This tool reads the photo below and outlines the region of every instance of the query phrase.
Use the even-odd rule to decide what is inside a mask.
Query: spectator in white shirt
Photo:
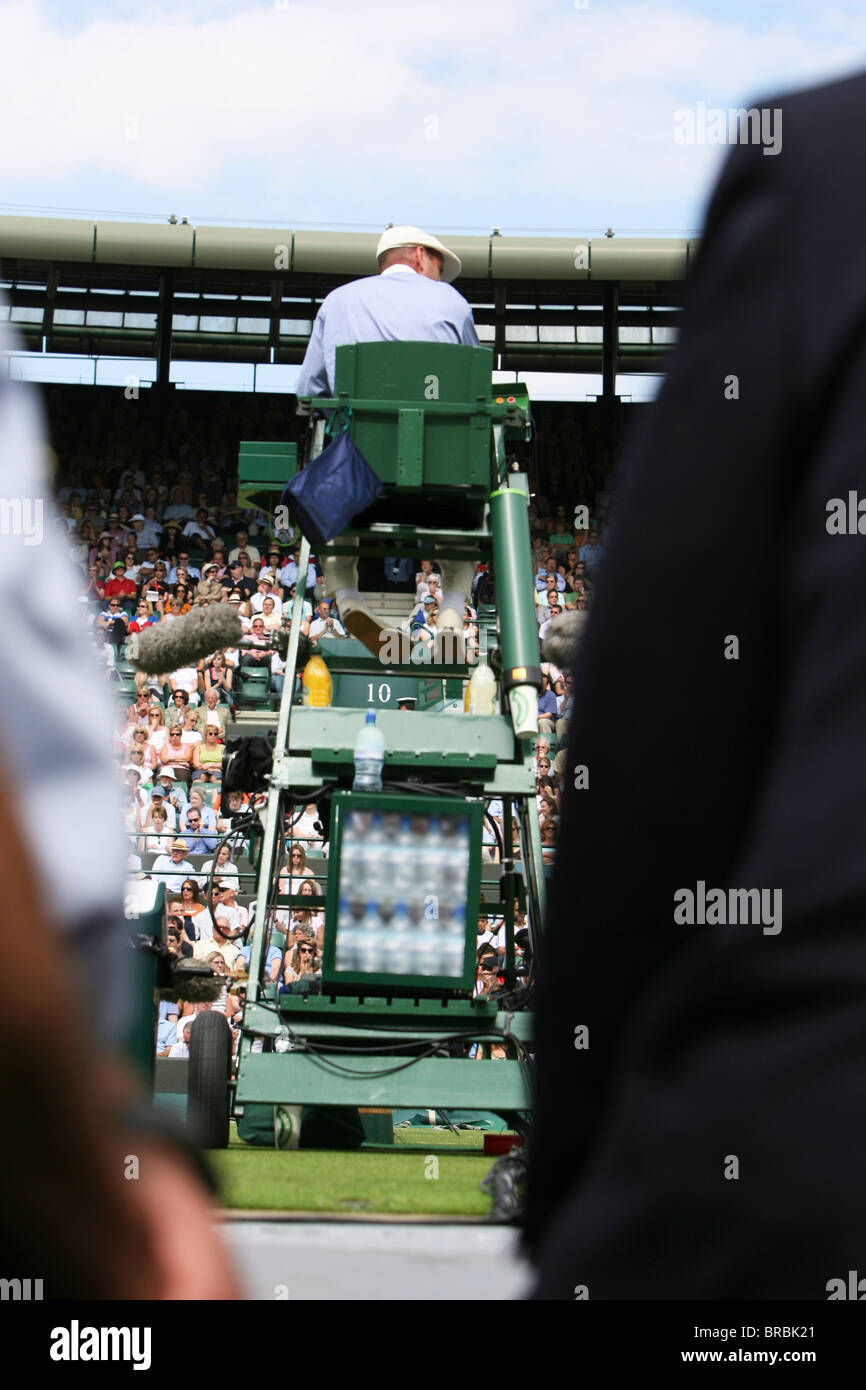
[[[185,667],[177,670],[169,676],[169,685],[172,693],[181,690],[188,694],[189,704],[199,704],[198,683],[199,673],[197,667]]]
[[[293,840],[298,840],[307,848],[319,848],[322,843],[323,837],[320,831],[316,829],[316,822],[320,820],[320,814],[316,803],[312,802],[307,804],[299,818],[291,824],[289,832]]]
[[[331,605],[327,599],[322,599],[317,606],[316,615],[310,624],[309,633],[311,641],[323,636],[336,637],[345,637],[347,633],[337,617],[331,615]]]
[[[232,930],[229,920],[225,914],[221,914],[214,921],[212,940],[201,936],[193,948],[193,960],[205,960],[214,951],[218,951],[225,960],[227,966],[230,970],[240,953],[238,946],[234,943]]]
[[[243,553],[247,554],[250,560],[257,568],[260,564],[262,558],[256,546],[248,544],[248,532],[242,528],[236,532],[236,546],[229,551],[228,558],[229,565]]]
[[[303,845],[293,840],[291,844],[289,861],[280,871],[278,883],[278,891],[280,895],[291,896],[300,892],[300,885],[304,878],[314,877],[312,871],[306,865],[306,852]]]
[[[162,804],[152,804],[149,808],[142,828],[151,832],[145,836],[144,853],[165,854],[171,841],[175,835],[175,828],[168,825],[167,811],[171,810],[173,815],[173,808],[167,808]]]
[[[191,1034],[192,1021],[188,1019],[183,1021],[182,1040],[171,1045],[167,1054],[169,1058],[189,1058],[190,1054],[190,1050],[189,1046]]]

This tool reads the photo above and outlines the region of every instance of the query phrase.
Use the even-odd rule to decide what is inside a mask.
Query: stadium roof
[[[156,358],[159,380],[167,381],[171,361],[300,363],[319,303],[335,285],[375,271],[376,233],[195,226],[184,221],[159,224],[0,216],[0,286],[25,349],[34,352]],[[608,393],[618,372],[661,372],[665,355],[675,339],[683,282],[699,243],[691,237],[512,237],[491,235],[443,237],[464,262],[457,286],[473,306],[480,339],[493,347],[498,369],[603,373]]]

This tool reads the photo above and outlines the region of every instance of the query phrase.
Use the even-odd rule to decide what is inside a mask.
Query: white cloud
[[[706,186],[719,151],[676,146],[672,138],[674,110],[700,99],[727,107],[746,97],[851,69],[860,61],[862,22],[838,8],[793,29],[784,7],[759,31],[721,7],[718,17],[665,7],[595,3],[583,12],[566,3],[518,4],[516,0],[442,0],[434,8],[399,5],[393,0],[274,3],[133,7],[59,26],[31,0],[15,0],[0,7],[5,59],[0,96],[0,172],[7,202],[20,190],[33,202],[75,201],[82,207],[108,184],[136,208],[182,203],[185,213],[260,218],[283,209],[287,221],[381,222],[409,218],[444,225],[496,223],[588,228],[588,218],[616,217],[639,227],[668,207],[679,214]]]

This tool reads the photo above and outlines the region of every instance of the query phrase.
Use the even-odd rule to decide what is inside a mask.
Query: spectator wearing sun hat
[[[131,616],[134,611],[136,596],[136,583],[125,575],[125,563],[118,559],[112,566],[111,578],[107,580],[104,589],[106,601],[117,597],[122,608]]]
[[[223,589],[218,576],[219,566],[211,561],[203,565],[202,577],[196,586],[195,601],[198,605],[221,601],[223,594]]]
[[[160,785],[164,788],[167,800],[177,808],[181,808],[186,802],[188,798],[185,784],[177,779],[174,769],[170,766],[162,766],[159,770],[154,785],[154,790]]]
[[[149,535],[144,533],[146,522],[146,518],[142,512],[136,512],[130,519],[127,534],[127,539],[126,544],[129,544],[129,537],[134,533],[136,540],[136,549],[141,550],[146,549],[148,545],[152,543]]]
[[[185,879],[195,874],[194,866],[185,858],[189,848],[186,839],[178,838],[170,842],[168,854],[159,855],[153,863],[151,874],[154,879],[165,884],[167,892],[179,893]]]

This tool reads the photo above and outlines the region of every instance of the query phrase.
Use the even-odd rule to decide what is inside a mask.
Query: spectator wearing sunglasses
[[[98,614],[96,622],[97,628],[105,633],[106,640],[112,644],[118,654],[128,636],[129,616],[122,607],[120,599],[116,597],[107,598],[104,609]]]
[[[321,971],[321,964],[312,941],[301,940],[298,944],[286,952],[286,959],[284,969],[284,983],[289,985],[305,977],[313,977]]]
[[[186,811],[184,833],[188,843],[188,853],[195,855],[211,854],[216,844],[216,837],[205,833],[199,810],[189,807]]]
[[[170,588],[178,583],[178,571],[185,571],[187,576],[192,580],[200,581],[202,577],[200,570],[196,567],[190,564],[190,555],[188,550],[183,550],[178,553],[176,564],[168,570],[166,581]]]

